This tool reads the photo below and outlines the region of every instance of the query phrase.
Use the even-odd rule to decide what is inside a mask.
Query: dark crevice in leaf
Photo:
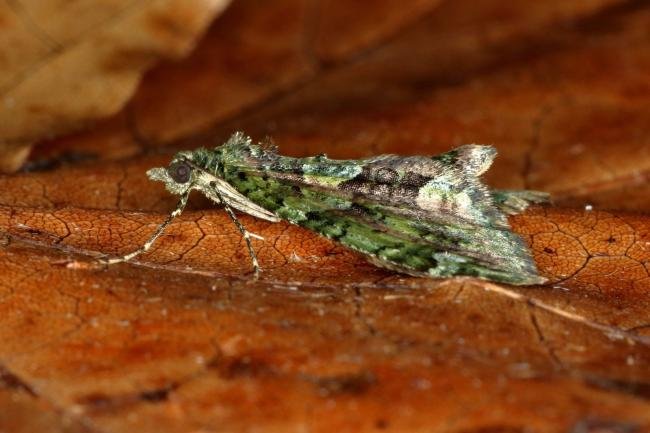
[[[151,389],[131,394],[109,395],[101,393],[89,394],[81,397],[77,399],[77,403],[83,405],[89,412],[107,412],[116,411],[122,408],[127,407],[140,402],[155,404],[167,401],[170,393],[180,386],[176,383],[171,384],[160,388]]]
[[[641,428],[636,424],[624,421],[620,421],[593,417],[589,417],[576,422],[570,432],[571,433],[637,433]]]
[[[9,371],[5,367],[0,366],[0,388],[4,388],[15,389],[21,390],[33,397],[38,397],[37,393],[34,390],[31,386]]]
[[[51,171],[67,165],[73,165],[98,160],[99,156],[94,153],[78,151],[66,151],[52,158],[46,158],[29,160],[22,166],[20,171],[24,173],[29,173]]]
[[[357,373],[350,374],[320,377],[310,376],[303,376],[303,379],[315,384],[318,388],[319,394],[325,397],[340,395],[358,395],[367,392],[369,388],[377,383],[377,378],[371,371],[362,371]]]
[[[587,385],[595,388],[627,394],[650,401],[650,382],[638,382],[619,379],[612,379],[608,378],[591,376],[585,378],[585,382]]]

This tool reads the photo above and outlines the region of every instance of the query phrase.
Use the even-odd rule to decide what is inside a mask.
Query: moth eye
[[[186,183],[190,180],[191,168],[189,165],[183,162],[173,163],[168,169],[168,172],[171,178],[176,182],[181,184]]]

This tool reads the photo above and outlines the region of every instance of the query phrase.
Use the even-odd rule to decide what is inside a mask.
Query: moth
[[[370,262],[380,267],[406,274],[434,278],[468,276],[517,285],[527,285],[543,283],[531,255],[522,239],[510,229],[506,215],[520,213],[531,203],[543,203],[549,199],[546,193],[530,191],[490,190],[478,179],[492,164],[497,152],[492,146],[466,145],[434,157],[383,155],[355,160],[333,160],[323,154],[304,158],[283,157],[272,144],[255,144],[241,132],[236,132],[224,144],[211,149],[202,148],[177,153],[167,168],[153,168],[147,172],[149,179],[163,182],[169,192],[181,196],[178,205],[140,249],[120,257],[108,259],[107,264],[127,261],[148,250],[174,218],[181,214],[192,190],[198,190],[212,201],[223,206],[245,240],[256,277],[261,270],[250,238],[262,238],[246,230],[234,212],[239,211],[270,222],[285,220],[321,234],[365,255]]]

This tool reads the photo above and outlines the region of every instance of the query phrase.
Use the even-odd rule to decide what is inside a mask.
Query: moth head
[[[171,162],[168,167],[159,167],[153,168],[147,171],[147,175],[150,180],[159,181],[164,183],[168,191],[174,194],[183,194],[193,187],[195,180],[195,169],[190,160],[186,155],[178,154]]]

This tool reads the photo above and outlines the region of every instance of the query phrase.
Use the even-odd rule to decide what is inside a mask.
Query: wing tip
[[[458,156],[458,161],[465,171],[474,175],[479,176],[489,169],[498,153],[495,147],[488,145],[469,144],[460,147],[456,149]]]

